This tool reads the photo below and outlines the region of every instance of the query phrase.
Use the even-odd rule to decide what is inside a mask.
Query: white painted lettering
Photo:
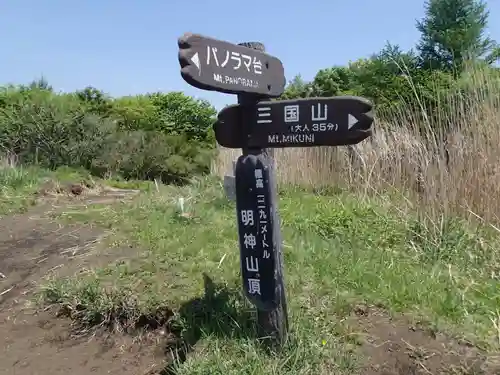
[[[315,110],[315,105],[312,105],[311,108],[311,120],[314,121],[325,121],[327,118],[327,107],[326,103],[323,107],[323,113],[321,113],[321,105],[319,102],[317,105],[317,114]]]
[[[227,84],[234,85],[238,85],[246,87],[256,88],[260,87],[258,81],[253,80],[240,77],[235,77],[226,75],[225,77],[224,75],[224,83]]]
[[[254,272],[259,272],[259,268],[258,259],[251,256],[246,258],[246,267],[247,271]]]
[[[254,57],[253,61],[254,73],[260,75],[262,74],[262,65],[261,61],[256,59],[256,57]]]
[[[214,73],[213,76],[214,81],[218,82],[223,83],[223,79],[221,74],[218,74]]]
[[[241,219],[242,221],[245,226],[253,226],[254,224],[254,211],[252,210],[242,210],[240,211]]]
[[[271,143],[279,143],[279,140],[277,135],[268,135],[268,142]]]
[[[209,65],[210,65],[211,57],[213,57],[216,66],[219,67],[219,63],[217,53],[218,49],[215,47],[211,47],[207,45],[207,55],[206,64]]]
[[[234,70],[238,70],[240,68],[241,64],[241,57],[239,53],[237,52],[231,52],[231,60],[233,60],[237,62],[235,66],[233,68]]]
[[[284,107],[284,122],[287,123],[294,122],[298,122],[299,120],[299,105],[289,105]]]
[[[228,49],[226,52],[225,60],[222,62],[221,67],[224,68],[229,60],[230,53]]]
[[[314,123],[312,127],[312,130],[316,132],[323,132],[327,130],[327,124],[325,123]]]
[[[248,284],[248,290],[249,294],[253,295],[256,294],[261,295],[260,283],[260,279],[250,278],[248,280],[247,278]]]
[[[243,59],[243,63],[247,70],[248,71],[250,72],[250,67],[252,63],[252,57],[247,55],[241,54],[241,55]]]
[[[247,249],[249,248],[254,249],[256,245],[256,238],[254,234],[250,233],[251,234],[244,233],[243,240],[245,248]]]
[[[290,134],[272,135],[268,135],[268,143],[271,144],[296,143],[294,144],[309,143],[314,143],[315,138],[315,134],[314,133],[310,134]]]

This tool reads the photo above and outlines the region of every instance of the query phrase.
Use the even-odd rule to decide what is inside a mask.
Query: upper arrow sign
[[[263,52],[196,34],[186,33],[178,40],[179,52],[179,60],[181,67],[181,75],[186,82],[195,87],[206,90],[210,90],[233,94],[251,93],[264,95],[270,97],[278,97],[283,93],[286,81],[283,66],[280,60]]]
[[[249,114],[242,117],[242,107],[235,105],[227,107],[220,112],[214,128],[217,141],[222,146],[230,148],[257,147],[257,148],[284,147],[333,146],[356,144],[371,136],[373,119],[372,110],[372,104],[364,98],[348,96],[327,98],[314,98],[280,101],[267,101],[259,102],[253,110],[246,109]]]

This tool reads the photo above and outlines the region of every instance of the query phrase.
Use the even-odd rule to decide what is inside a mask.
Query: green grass
[[[47,182],[52,182],[56,185],[61,185],[69,183],[94,183],[93,179],[86,171],[65,167],[52,171],[34,166],[19,166],[15,167],[3,166],[0,169],[0,215],[5,215],[13,213],[25,211],[27,208],[36,204],[36,194]]]
[[[18,168],[2,167],[0,170],[0,215],[2,215],[22,210],[34,204],[35,204],[34,194],[37,190],[40,184],[40,171],[34,168]]]
[[[106,180],[93,178],[86,170],[66,167],[61,167],[55,170],[49,170],[34,166],[18,166],[14,167],[4,166],[0,166],[0,216],[24,211],[37,203],[37,193],[45,186],[64,186],[65,184],[82,183],[88,186],[94,186],[98,183],[118,188],[129,189],[136,189],[144,191],[152,191],[156,188],[153,182],[145,181],[126,181],[118,178]]]
[[[109,324],[119,321],[127,327],[158,319],[169,322],[170,327],[186,342],[197,344],[185,360],[176,366],[176,374],[349,374],[355,372],[359,362],[357,351],[358,337],[344,318],[355,304],[362,302],[382,306],[391,313],[402,312],[426,321],[434,329],[462,336],[491,350],[498,350],[492,318],[500,305],[499,265],[495,234],[484,228],[469,229],[464,223],[449,219],[433,225],[402,215],[378,202],[358,199],[341,193],[319,196],[300,191],[285,190],[281,195],[279,204],[284,236],[285,275],[291,323],[291,340],[282,352],[265,356],[255,334],[253,309],[242,296],[234,205],[222,196],[222,187],[212,180],[202,180],[184,188],[164,187],[141,194],[135,201],[81,213],[65,220],[90,221],[114,230],[113,244],[119,247],[127,245],[143,249],[137,256],[78,278],[49,280],[42,290],[43,302],[63,305],[73,318],[86,325]],[[179,197],[185,197],[188,218],[180,215],[177,203]]]
[[[155,183],[151,181],[137,180],[126,180],[119,177],[114,177],[106,180],[105,179],[106,185],[117,188],[122,189],[135,189],[143,191],[151,191],[156,190]]]

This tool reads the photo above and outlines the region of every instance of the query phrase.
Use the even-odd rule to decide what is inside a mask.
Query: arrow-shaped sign
[[[178,57],[181,68],[181,75],[186,82],[195,87],[206,90],[211,90],[231,94],[258,94],[270,97],[278,97],[283,93],[286,81],[282,62],[277,58],[263,52],[243,46],[192,33],[185,33],[178,41],[179,52]]]
[[[365,98],[349,96],[341,96],[328,98],[312,98],[293,100],[260,102],[254,107],[244,109],[239,105],[232,105],[225,108],[219,113],[218,120],[214,127],[216,139],[221,146],[231,148],[241,148],[245,147],[268,148],[353,145],[360,142],[372,135],[372,125],[373,121],[372,104]],[[249,129],[247,134],[243,129]]]

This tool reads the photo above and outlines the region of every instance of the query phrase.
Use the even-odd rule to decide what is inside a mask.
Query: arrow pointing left
[[[198,69],[199,73],[200,76],[201,74],[201,66],[198,52],[196,52],[191,58],[191,60],[195,65]]]

